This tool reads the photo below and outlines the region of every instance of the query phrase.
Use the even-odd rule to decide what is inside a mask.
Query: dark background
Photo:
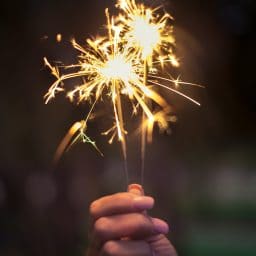
[[[252,0],[187,1],[172,0],[166,8],[175,16],[175,30],[177,41],[177,53],[182,63],[180,70],[183,80],[202,84],[207,88],[185,87],[180,89],[201,102],[202,106],[198,107],[176,95],[165,95],[174,106],[179,119],[172,127],[172,135],[160,135],[156,131],[153,144],[148,146],[145,177],[145,191],[156,198],[156,206],[151,214],[166,219],[170,224],[170,236],[180,255],[227,256],[243,256],[256,255],[256,210],[255,127],[256,108],[255,93],[255,65],[256,53],[255,42],[256,2]],[[81,119],[87,107],[72,105],[61,95],[49,105],[44,104],[43,97],[53,79],[43,65],[43,57],[47,56],[51,60],[60,60],[67,64],[75,61],[75,52],[68,41],[74,36],[81,44],[89,35],[94,35],[105,21],[104,12],[105,7],[114,7],[113,1],[23,0],[1,2],[1,78],[0,109],[1,124],[0,173],[0,256],[37,255],[48,256],[83,255],[87,243],[86,234],[89,203],[100,196],[125,189],[122,155],[118,144],[108,145],[105,137],[100,136],[102,121],[92,122],[88,132],[105,154],[104,159],[89,145],[77,145],[64,157],[55,169],[52,165],[52,157],[59,142],[73,122]],[[131,176],[138,180],[140,165],[139,144],[130,139],[128,165]],[[56,33],[61,33],[64,39],[60,44],[56,42]]]

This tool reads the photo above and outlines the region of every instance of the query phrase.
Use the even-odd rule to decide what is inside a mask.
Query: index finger
[[[141,212],[152,208],[154,204],[154,200],[152,197],[146,196],[139,196],[132,193],[126,192],[121,192],[123,193],[119,193],[103,197],[93,202],[90,206],[90,212],[91,216],[95,219],[97,219],[101,217],[113,215],[117,214],[137,212]]]

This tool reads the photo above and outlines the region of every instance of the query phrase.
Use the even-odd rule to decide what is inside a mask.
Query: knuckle
[[[110,256],[117,256],[121,254],[119,254],[118,245],[116,241],[108,241],[105,243],[104,244],[102,248],[103,255]]]

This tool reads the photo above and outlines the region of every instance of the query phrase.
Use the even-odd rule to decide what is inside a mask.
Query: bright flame
[[[81,46],[74,40],[72,40],[73,47],[79,52],[77,64],[66,66],[52,66],[45,57],[44,59],[45,65],[50,69],[53,76],[57,79],[51,86],[44,97],[47,104],[56,94],[65,90],[64,83],[68,79],[81,78],[81,83],[67,92],[67,96],[71,101],[86,102],[91,106],[90,110],[85,119],[72,126],[69,132],[60,145],[58,152],[58,157],[62,154],[64,148],[80,139],[85,142],[89,142],[98,150],[95,143],[85,134],[87,122],[93,114],[96,106],[99,100],[108,100],[113,109],[113,113],[114,119],[113,126],[101,134],[110,135],[110,144],[116,136],[121,143],[124,157],[126,160],[126,134],[125,123],[122,104],[123,97],[128,97],[133,107],[133,114],[142,113],[143,119],[141,124],[140,131],[146,135],[148,141],[152,141],[152,136],[154,125],[157,124],[161,132],[169,129],[169,122],[175,121],[175,117],[171,114],[171,108],[164,98],[155,89],[156,86],[161,87],[182,96],[199,105],[199,103],[176,90],[175,86],[182,84],[192,84],[183,82],[179,78],[175,79],[166,78],[163,74],[164,64],[179,65],[178,61],[173,53],[174,43],[173,28],[169,23],[172,18],[169,14],[160,15],[156,12],[159,8],[153,10],[141,4],[136,4],[135,0],[118,0],[117,6],[121,11],[120,15],[116,17],[110,17],[107,9],[106,11],[107,23],[107,36],[100,37],[93,39],[87,39],[85,46]],[[71,137],[78,133],[78,134],[70,144]]]
[[[153,52],[153,49],[159,44],[161,37],[160,39],[160,34],[158,28],[156,24],[151,24],[146,20],[142,18],[144,17],[135,17],[135,19],[132,23],[131,26],[133,27],[133,31],[130,32],[133,33],[135,39],[136,39],[138,44],[142,50],[142,58],[145,59],[149,56],[151,56]]]
[[[131,60],[129,63],[126,59],[125,56],[119,55],[117,56],[116,56],[112,59],[108,60],[105,65],[100,71],[102,74],[102,75],[106,77],[106,79],[111,79],[115,80],[128,81],[129,79],[130,74],[133,74],[133,69]]]
[[[122,13],[117,17],[117,21],[124,31],[126,32],[125,35],[127,42],[133,46],[137,50],[141,56],[143,60],[147,60],[149,65],[153,64],[152,63],[152,58],[157,56],[158,54],[166,59],[169,57],[176,58],[172,52],[175,42],[173,34],[173,29],[169,22],[172,18],[169,14],[166,13],[162,16],[155,12],[160,8],[152,9],[146,7],[142,4],[138,4],[133,0],[118,0],[117,7],[121,9]],[[155,53],[155,56],[152,55]]]

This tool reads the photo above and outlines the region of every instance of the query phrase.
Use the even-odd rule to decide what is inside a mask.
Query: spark
[[[177,90],[177,85],[195,85],[191,83],[182,82],[180,78],[174,79],[170,76],[166,77],[163,72],[164,67],[169,64],[178,68],[179,63],[174,53],[175,42],[171,23],[172,19],[171,15],[167,13],[160,15],[158,11],[160,7],[152,9],[141,4],[137,4],[135,0],[117,0],[117,6],[121,13],[117,16],[111,18],[107,8],[105,13],[107,18],[106,35],[88,39],[83,46],[72,39],[71,44],[78,52],[78,62],[71,65],[51,65],[47,58],[44,58],[45,65],[50,69],[51,73],[56,79],[45,95],[46,104],[59,93],[65,92],[68,100],[79,103],[86,102],[91,107],[85,119],[74,124],[62,141],[57,151],[57,159],[61,156],[64,151],[79,140],[91,143],[96,150],[100,152],[95,143],[86,134],[87,123],[95,111],[96,105],[100,101],[112,106],[113,125],[101,133],[110,137],[109,144],[116,138],[120,141],[125,162],[127,158],[126,145],[127,130],[126,125],[127,120],[123,111],[123,101],[128,99],[132,106],[134,115],[142,114],[142,121],[139,128],[142,135],[142,155],[144,154],[146,141],[151,143],[154,126],[158,126],[160,131],[169,131],[169,123],[177,120],[173,114],[171,106],[159,92],[157,88],[162,88],[175,93],[199,105],[197,101]],[[70,89],[66,89],[66,81],[69,80],[80,81],[76,86]]]
[[[81,141],[85,143],[90,143],[103,157],[103,153],[97,148],[96,143],[89,138],[86,134],[85,132],[86,130],[86,124],[84,120],[81,121],[77,122],[76,122],[73,124],[67,133],[62,140],[57,149],[54,156],[54,162],[57,163],[62,155],[64,151],[68,150],[71,146],[77,142]],[[70,144],[70,142],[72,138],[73,138],[76,133],[77,135],[73,140]]]

